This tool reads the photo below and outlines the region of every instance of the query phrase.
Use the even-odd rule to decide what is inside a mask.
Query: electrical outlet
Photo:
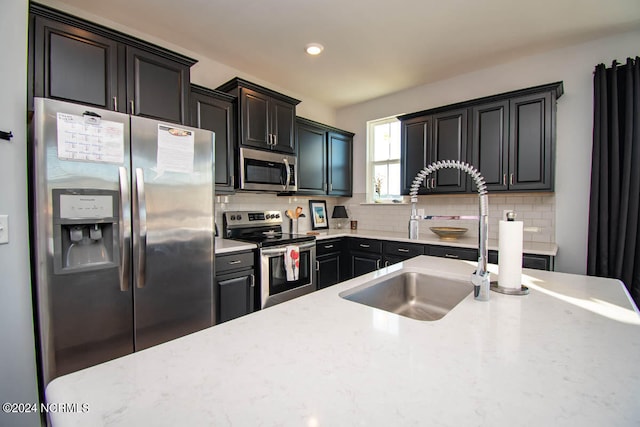
[[[9,234],[8,219],[8,215],[0,215],[0,244],[5,244],[9,243]]]

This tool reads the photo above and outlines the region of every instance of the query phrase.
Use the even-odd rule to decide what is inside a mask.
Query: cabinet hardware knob
[[[239,260],[232,260],[234,261],[229,261],[229,265],[234,265],[239,264],[243,261]]]
[[[409,251],[408,249],[402,248],[398,248],[398,252],[408,253]]]
[[[514,183],[514,174],[512,173],[510,173],[510,185],[512,185],[513,187]]]
[[[129,101],[130,105],[130,113],[131,115],[135,115],[134,101],[132,100]]]
[[[445,254],[445,258],[458,259],[459,259],[459,256],[452,254],[447,254],[449,253]]]
[[[360,247],[364,248],[368,248],[371,246],[368,244],[359,244]]]
[[[117,97],[115,95],[113,98],[113,109],[114,111],[118,111]]]

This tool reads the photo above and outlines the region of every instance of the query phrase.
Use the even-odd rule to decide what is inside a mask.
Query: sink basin
[[[416,272],[406,272],[379,280],[339,293],[340,297],[352,301],[414,319],[418,320],[429,321],[439,320],[472,292],[473,287],[470,281],[443,278]]]

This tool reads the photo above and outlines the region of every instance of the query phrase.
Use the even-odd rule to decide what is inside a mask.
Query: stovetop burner
[[[292,244],[316,240],[314,236],[288,233],[282,232],[282,225],[283,219],[280,211],[228,211],[223,213],[223,238],[238,240],[256,244],[260,247],[282,246]]]

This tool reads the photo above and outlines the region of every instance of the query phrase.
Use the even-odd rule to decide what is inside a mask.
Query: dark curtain
[[[614,63],[608,70],[602,63],[596,67],[594,75],[594,118],[590,210],[589,222],[587,274],[618,279],[623,281],[637,305],[640,306],[640,154],[640,58],[628,59],[625,65]]]

